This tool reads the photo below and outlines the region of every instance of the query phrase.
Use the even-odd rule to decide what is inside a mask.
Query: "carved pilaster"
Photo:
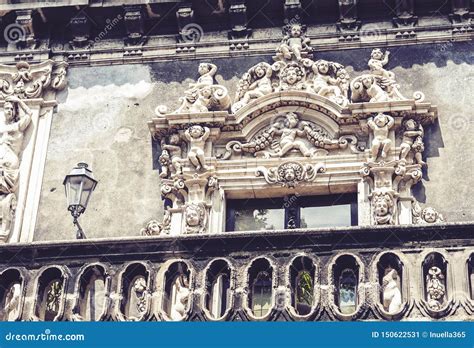
[[[67,63],[48,60],[39,64],[31,65],[26,62],[20,62],[13,66],[0,65],[0,104],[2,111],[1,125],[2,139],[9,139],[0,145],[0,205],[1,213],[0,242],[7,242],[28,241],[32,235],[34,228],[39,200],[40,190],[53,109],[56,104],[54,97],[55,91],[62,89],[66,86],[66,73]]]

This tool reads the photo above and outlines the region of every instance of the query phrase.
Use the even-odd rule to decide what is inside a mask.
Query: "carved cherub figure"
[[[444,219],[442,215],[432,207],[428,207],[423,209],[421,214],[422,222],[427,223],[429,224],[434,223],[444,222]]]
[[[400,160],[405,160],[411,149],[413,149],[415,162],[419,164],[425,165],[425,163],[422,159],[422,153],[424,149],[424,145],[422,140],[424,133],[422,125],[417,123],[414,119],[408,119],[403,123],[404,127],[403,137],[402,142],[400,146]]]
[[[446,289],[445,288],[444,281],[445,277],[439,267],[434,266],[429,269],[426,279],[427,298],[428,306],[433,310],[440,310],[445,300]]]
[[[388,71],[383,67],[388,63],[390,52],[386,50],[385,54],[378,48],[372,49],[371,57],[368,63],[368,65],[373,75],[377,75],[390,80],[394,80],[395,76],[393,72]]]
[[[394,314],[400,311],[402,303],[401,292],[398,285],[397,281],[398,277],[396,270],[390,268],[390,269],[385,270],[385,274],[382,281],[383,285],[383,305],[385,310],[390,314]]]
[[[275,156],[282,157],[292,149],[297,149],[306,157],[311,157],[311,152],[307,145],[301,140],[297,140],[297,137],[305,137],[305,131],[298,128],[299,121],[298,117],[295,113],[291,112],[286,114],[285,127],[281,129],[275,129],[275,135],[281,135],[279,142],[280,149]],[[277,127],[277,124],[274,124],[275,128]]]
[[[188,286],[188,281],[184,275],[180,275],[176,280],[175,284],[176,290],[176,294],[174,300],[175,300],[172,306],[170,315],[172,320],[179,321],[183,319],[185,315],[187,306],[191,292]]]
[[[387,193],[380,192],[374,194],[372,204],[375,223],[378,225],[393,224],[393,207],[394,205],[391,196]]]
[[[284,67],[281,71],[280,76],[280,84],[278,90],[283,91],[289,89],[302,89],[307,88],[302,82],[305,72],[302,67],[295,63],[290,63]]]
[[[209,86],[204,86],[199,90],[197,99],[195,101],[189,108],[189,112],[193,113],[208,112],[212,97],[212,88]]]
[[[273,89],[271,81],[271,77],[273,72],[271,66],[266,63],[260,63],[251,70],[250,74],[253,78],[254,82],[248,86],[248,91],[244,95],[241,101],[242,105],[246,105],[251,99],[255,99],[271,93]]]
[[[212,86],[214,83],[214,77],[217,71],[217,66],[211,63],[201,63],[198,68],[198,72],[200,75],[197,82],[196,83],[192,83],[188,86],[193,89],[198,89],[202,88],[206,86]]]
[[[185,233],[199,233],[204,231],[206,226],[205,227],[206,221],[206,207],[202,202],[201,204],[191,203],[186,206],[184,211],[185,221]]]
[[[162,223],[160,223],[156,220],[153,220],[149,221],[145,228],[141,228],[141,235],[146,236],[150,236],[164,234],[169,234],[170,230],[171,218],[171,214],[169,210],[165,210]]]
[[[371,117],[368,121],[368,126],[372,129],[374,136],[372,141],[371,152],[372,159],[376,161],[379,155],[379,151],[382,158],[386,158],[388,154],[391,147],[392,142],[389,138],[389,132],[394,124],[394,120],[391,116],[380,113],[373,119]]]
[[[369,102],[385,102],[390,100],[388,93],[383,90],[378,84],[374,77],[370,76],[365,76],[362,80],[362,85],[370,99]]]
[[[284,37],[281,44],[277,49],[277,52],[282,54],[285,59],[290,60],[294,56],[298,62],[302,59],[302,54],[311,50],[310,45],[310,39],[304,36],[304,27],[299,24],[293,24],[287,30],[286,28],[287,33]]]
[[[142,313],[146,311],[146,301],[147,287],[146,280],[144,277],[140,277],[135,280],[135,281],[133,285],[133,291],[134,291],[137,298],[136,308],[139,313]]]
[[[166,166],[162,166],[162,172],[159,177],[168,177],[169,173],[168,167],[170,167],[174,170],[176,174],[181,175],[183,166],[181,162],[182,160],[182,152],[180,144],[182,142],[178,133],[172,133],[169,138],[169,144],[163,144],[162,149],[168,153],[163,155],[169,157],[168,163],[169,161],[170,163],[167,168]],[[161,161],[161,155],[160,158]]]
[[[196,169],[198,171],[202,170],[206,170],[204,149],[206,140],[208,139],[210,132],[209,128],[198,125],[194,125],[187,129],[184,134],[189,143],[188,159],[191,163]]]
[[[3,321],[12,321],[17,319],[20,310],[19,306],[21,297],[21,285],[15,281],[8,290],[5,298],[4,311],[3,309],[4,314]]]
[[[312,87],[315,93],[322,96],[326,97],[332,95],[337,96],[341,95],[341,91],[338,86],[338,80],[330,75],[330,71],[329,62],[323,60],[319,60],[312,65],[312,69],[315,75]]]

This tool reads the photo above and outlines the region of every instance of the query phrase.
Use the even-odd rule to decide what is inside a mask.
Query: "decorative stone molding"
[[[310,164],[303,165],[297,162],[284,162],[280,166],[271,168],[259,167],[257,169],[256,176],[263,176],[269,184],[275,184],[277,183],[287,187],[294,187],[301,182],[312,182],[316,177],[317,173],[324,172],[326,168],[324,164],[320,163],[314,166],[308,165]]]

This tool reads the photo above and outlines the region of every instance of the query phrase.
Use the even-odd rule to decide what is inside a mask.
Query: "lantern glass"
[[[79,212],[79,214],[83,213],[87,207],[92,192],[95,188],[98,182],[93,178],[92,173],[87,167],[87,164],[83,163],[79,163],[64,180],[65,191],[69,210]]]

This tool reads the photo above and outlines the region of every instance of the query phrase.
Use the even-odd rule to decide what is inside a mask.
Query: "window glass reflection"
[[[239,210],[235,212],[235,231],[263,230],[284,229],[284,211],[281,207],[276,209],[245,209]]]
[[[300,227],[303,228],[326,227],[343,226],[351,226],[351,204],[343,204],[341,205],[306,207],[301,208],[301,218]]]

